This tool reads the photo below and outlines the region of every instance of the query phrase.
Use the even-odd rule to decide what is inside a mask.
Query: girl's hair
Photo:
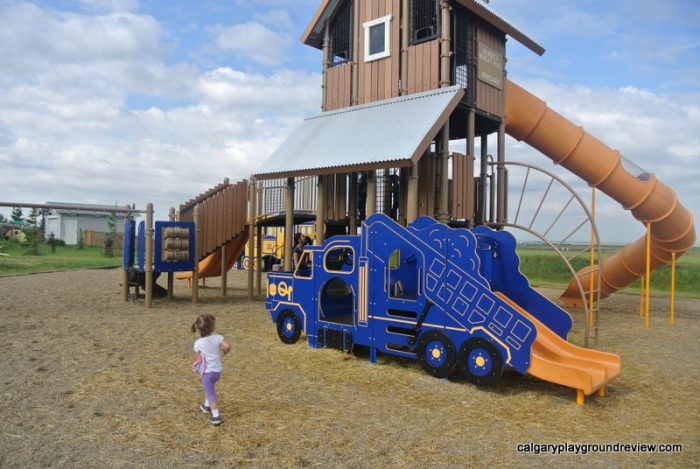
[[[215,325],[215,317],[210,314],[201,314],[197,319],[191,326],[191,330],[194,334],[194,332],[199,331],[201,337],[205,337],[210,335],[213,333]]]

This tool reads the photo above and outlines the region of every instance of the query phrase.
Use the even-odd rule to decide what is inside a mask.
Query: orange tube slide
[[[508,79],[506,85],[506,132],[518,140],[524,141],[618,202],[639,221],[651,224],[651,270],[655,269],[671,262],[673,252],[678,258],[692,247],[696,239],[692,213],[680,203],[674,191],[649,173],[633,174],[626,170],[619,152],[609,147],[547,106],[545,102]],[[644,275],[646,266],[645,237],[641,238],[623,247],[621,251],[601,263],[601,298],[606,297]],[[583,301],[574,278],[560,298],[569,306],[581,306]],[[589,266],[577,273],[582,286],[588,287],[591,273]]]
[[[199,262],[199,277],[202,278],[221,276],[222,249],[217,250]],[[240,255],[244,248],[247,240],[247,232],[236,237],[227,243],[227,259],[225,259],[227,270],[231,269]],[[191,279],[193,275],[191,271],[176,273],[176,279]]]

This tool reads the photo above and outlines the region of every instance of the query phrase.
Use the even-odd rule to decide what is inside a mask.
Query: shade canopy
[[[417,162],[429,147],[464,95],[464,90],[458,86],[454,86],[322,113],[304,120],[263,164],[255,178],[260,179],[327,174],[367,170],[385,167],[405,167]]]

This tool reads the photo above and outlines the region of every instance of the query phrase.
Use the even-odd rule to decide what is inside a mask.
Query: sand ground
[[[589,398],[584,406],[575,405],[573,390],[511,373],[494,388],[478,388],[464,381],[431,379],[415,362],[380,356],[378,365],[370,364],[366,353],[348,354],[329,349],[310,349],[304,340],[294,345],[282,345],[262,301],[247,301],[244,271],[231,274],[229,297],[221,298],[217,280],[209,278],[198,305],[191,304],[187,287],[177,284],[175,301],[157,300],[149,311],[139,302],[121,302],[118,270],[89,270],[0,278],[0,467],[229,467],[233,465],[264,467],[329,466],[366,467],[414,467],[521,466],[698,467],[700,463],[700,365],[700,301],[678,301],[676,326],[667,325],[667,299],[653,299],[651,330],[645,330],[638,314],[638,297],[620,294],[604,302],[599,348],[622,355],[623,375],[608,387],[606,398]],[[197,409],[201,398],[200,384],[190,370],[193,336],[188,329],[197,315],[207,312],[218,316],[218,329],[235,347],[225,360],[225,371],[218,387],[224,424],[215,429]],[[682,453],[643,453],[535,454],[518,452],[519,443],[681,443]],[[581,342],[581,312],[575,312],[574,342]]]

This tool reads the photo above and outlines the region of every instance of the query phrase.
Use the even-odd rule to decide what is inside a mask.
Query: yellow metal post
[[[648,329],[650,326],[650,275],[651,239],[651,233],[650,224],[651,223],[647,222],[646,245],[646,272],[645,279],[646,283],[645,288],[645,327]]]
[[[577,389],[576,392],[576,403],[579,405],[584,405],[585,401],[585,397],[584,392],[583,390]]]
[[[669,321],[671,325],[675,325],[675,281],[676,259],[676,253],[672,251],[671,276],[671,281],[670,304],[670,314]]]
[[[594,321],[593,312],[594,298],[593,292],[594,288],[594,278],[595,256],[595,234],[594,227],[596,204],[596,199],[595,195],[596,191],[595,187],[592,187],[591,198],[591,221],[590,256],[590,271],[588,311],[589,315],[588,321],[589,327],[594,327]],[[599,284],[597,288],[601,288]]]
[[[644,292],[645,278],[643,275],[640,279],[640,301],[639,316],[643,318],[644,310]]]

